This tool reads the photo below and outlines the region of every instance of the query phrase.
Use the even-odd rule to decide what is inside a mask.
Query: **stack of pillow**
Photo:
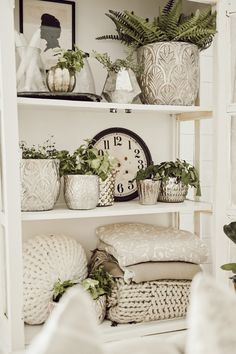
[[[99,239],[98,248],[94,252],[90,262],[90,272],[101,265],[116,278],[116,283],[108,300],[107,318],[118,323],[139,322],[146,321],[181,317],[185,316],[189,300],[189,290],[192,279],[201,269],[200,264],[206,261],[208,252],[205,244],[195,235],[187,231],[180,230],[170,227],[162,227],[154,225],[138,223],[116,223],[103,226],[97,228],[96,233]]]

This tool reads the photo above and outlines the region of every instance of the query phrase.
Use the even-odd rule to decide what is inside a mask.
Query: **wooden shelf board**
[[[139,204],[137,200],[133,201],[116,203],[112,206],[106,207],[98,207],[92,210],[69,210],[68,208],[56,207],[52,211],[26,212],[22,212],[22,220],[25,221],[50,220],[69,219],[92,218],[102,217],[136,215],[169,213],[178,212],[191,212],[195,211],[210,212],[212,211],[212,206],[210,203],[200,202],[196,202],[188,200],[182,203],[163,203],[159,202],[155,205],[143,205]]]
[[[132,114],[134,112],[154,112],[158,113],[167,114],[193,113],[198,114],[202,116],[201,112],[207,112],[209,115],[211,112],[211,108],[207,107],[195,106],[176,106],[156,105],[134,104],[124,104],[101,102],[89,102],[77,101],[61,100],[45,99],[23,98],[18,98],[18,107],[32,107],[51,108],[53,109],[58,108],[73,109],[91,111],[102,111],[106,110],[110,112],[110,110],[117,110],[118,113],[123,111],[128,114]]]
[[[157,321],[146,322],[134,324],[120,324],[114,327],[112,326],[110,321],[106,320],[99,326],[99,330],[102,338],[104,342],[119,341],[124,339],[128,339],[143,336],[159,334],[178,331],[186,329],[186,320],[182,318],[180,319],[176,319]],[[29,326],[31,325],[25,325],[25,345],[27,346],[31,343],[33,338],[43,329],[43,325]]]

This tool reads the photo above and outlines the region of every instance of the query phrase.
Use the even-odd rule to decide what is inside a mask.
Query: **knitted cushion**
[[[39,235],[26,241],[23,245],[23,256],[24,268],[23,272],[24,290],[24,305],[23,309],[25,322],[29,324],[41,324],[46,320],[49,314],[49,304],[53,294],[53,284],[59,279],[63,281],[67,280],[80,281],[86,278],[87,274],[87,261],[84,249],[75,239],[62,235],[58,236],[52,235]]]
[[[108,305],[107,317],[111,320],[118,323],[141,322],[155,320],[161,320],[184,317],[186,315],[189,298],[190,287],[191,281],[173,280],[164,280],[145,282],[137,284],[136,283],[126,284],[123,279],[117,279],[111,294],[108,298],[107,307]]]

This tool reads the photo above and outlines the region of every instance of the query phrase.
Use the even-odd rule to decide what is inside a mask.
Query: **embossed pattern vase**
[[[52,210],[58,198],[60,190],[59,160],[53,159],[22,159],[20,167],[21,167],[21,207],[22,211],[35,211]]]
[[[153,205],[157,203],[160,187],[161,182],[159,181],[154,181],[150,179],[145,179],[147,180],[142,180],[137,183],[137,184],[139,199],[140,204],[147,205]]]
[[[75,87],[76,81],[75,73],[72,72],[65,68],[63,69],[57,67],[53,67],[48,71],[46,79],[47,86],[50,92],[71,92],[73,91]]]
[[[104,97],[108,102],[119,103],[131,103],[138,97],[141,92],[141,90],[137,80],[134,72],[130,69],[122,69],[117,73],[112,71],[108,72],[108,73],[102,93]]]
[[[112,171],[108,176],[106,180],[105,181],[99,180],[100,184],[100,195],[99,199],[98,206],[110,206],[114,204],[115,183],[115,179],[117,171]]]
[[[163,181],[161,182],[160,191],[158,198],[159,201],[171,203],[182,202],[185,200],[188,190],[188,186],[184,185],[182,182],[178,182],[176,177],[171,177],[166,180],[168,181]]]
[[[199,91],[199,50],[197,46],[193,44],[182,42],[159,42],[140,47],[137,52],[138,56],[138,62],[143,65],[144,70],[139,79],[140,86],[142,90],[142,97],[143,103],[149,104],[166,105],[185,105],[187,106],[194,105]]]
[[[69,209],[93,209],[97,206],[99,198],[99,177],[95,175],[65,175],[64,178],[64,194],[66,203]]]

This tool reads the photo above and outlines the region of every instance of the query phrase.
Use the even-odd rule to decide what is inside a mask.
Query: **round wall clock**
[[[145,168],[152,163],[152,160],[150,152],[144,141],[135,133],[125,128],[113,127],[99,132],[93,139],[95,147],[99,150],[99,154],[104,154],[105,151],[117,159],[117,171],[115,191],[115,201],[126,201],[134,199],[138,196],[136,182],[132,181],[139,169]]]

